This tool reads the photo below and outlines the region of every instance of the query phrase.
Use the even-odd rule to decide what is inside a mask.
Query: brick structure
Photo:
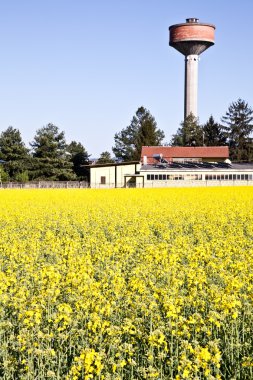
[[[185,23],[173,25],[169,27],[170,37],[169,45],[173,47],[185,56],[185,86],[184,109],[184,119],[191,113],[197,117],[197,98],[198,76],[198,56],[207,49],[214,44],[214,36],[215,26],[211,24],[201,23],[200,24],[197,18],[188,18]]]

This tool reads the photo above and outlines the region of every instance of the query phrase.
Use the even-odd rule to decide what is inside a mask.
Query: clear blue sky
[[[230,103],[241,97],[253,108],[253,18],[253,0],[214,0],[210,1],[200,0],[56,0],[0,0],[0,46],[1,50],[0,91],[0,132],[11,126],[19,129],[26,144],[32,141],[37,130],[51,121],[64,131],[67,141],[75,140],[81,142],[93,157],[98,157],[103,150],[110,150],[114,143],[114,135],[129,124],[138,107],[142,105],[149,110],[156,120],[159,128],[165,132],[167,143],[176,131],[183,119],[184,57],[168,45],[168,27],[173,24],[183,22],[190,17],[197,17],[202,22],[208,22],[216,25],[216,44],[201,55],[199,66],[199,99],[198,106],[200,123],[206,122],[211,113],[218,122],[227,110]]]

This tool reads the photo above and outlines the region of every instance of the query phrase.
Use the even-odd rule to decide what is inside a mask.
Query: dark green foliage
[[[99,158],[96,163],[101,164],[114,163],[115,161],[116,160],[112,159],[110,152],[106,151],[105,151],[103,152],[102,152]]]
[[[19,182],[24,183],[29,181],[29,174],[28,170],[24,171],[22,173],[18,173],[15,178],[16,181]]]
[[[66,143],[65,139],[64,132],[59,132],[59,128],[50,123],[38,130],[37,131],[33,142],[30,144],[33,149],[33,156],[40,159],[43,158],[49,158],[53,159],[57,158],[61,158],[65,155],[66,151]]]
[[[68,151],[70,161],[73,163],[73,169],[79,180],[80,179],[87,180],[89,175],[89,172],[87,168],[85,168],[85,165],[89,165],[89,156],[83,145],[81,143],[74,141],[72,141],[67,147],[67,153]]]
[[[4,171],[9,178],[16,180],[16,177],[20,175],[23,172],[27,170],[28,163],[29,159],[28,150],[25,146],[24,142],[22,140],[20,132],[18,129],[14,129],[11,125],[6,130],[1,133],[0,138],[0,159],[5,161],[4,166]]]
[[[0,183],[3,182],[8,182],[10,179],[8,174],[4,169],[3,165],[1,163],[0,168]]]
[[[140,160],[142,146],[154,146],[161,145],[162,141],[165,136],[163,131],[157,128],[157,124],[154,118],[146,108],[140,107],[133,118],[130,125],[115,135],[114,139],[115,141],[115,145],[112,149],[116,157],[124,161]]]
[[[203,146],[203,132],[198,122],[198,120],[191,112],[181,124],[181,128],[178,129],[175,135],[173,135],[170,144],[173,146]]]
[[[206,146],[219,146],[226,145],[226,141],[227,141],[225,134],[223,133],[223,129],[221,125],[215,122],[213,116],[211,115],[206,124],[204,124],[202,128],[203,132],[204,144]]]
[[[38,180],[46,179],[55,180],[72,180],[76,178],[75,174],[73,172],[73,163],[69,159],[67,153],[67,145],[65,139],[64,132],[60,132],[58,127],[50,123],[38,130],[34,138],[34,141],[30,144],[33,150],[33,166],[30,172],[30,178]]]
[[[250,136],[253,131],[253,111],[245,101],[239,98],[236,102],[234,102],[229,106],[228,110],[221,120],[223,124],[223,130],[228,140],[229,145],[230,149],[230,156],[232,160],[241,161],[253,161],[253,154],[252,139]]]

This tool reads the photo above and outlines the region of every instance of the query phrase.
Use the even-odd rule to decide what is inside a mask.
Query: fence
[[[188,187],[203,187],[226,186],[253,186],[253,180],[170,180],[166,181],[147,181],[143,184],[145,188],[167,188]],[[100,184],[98,183],[91,183],[89,187],[96,189],[106,189],[115,188],[115,183]],[[143,188],[142,183],[127,183],[126,188]],[[124,183],[118,183],[116,188],[125,188]]]
[[[27,182],[23,183],[19,182],[4,182],[0,183],[0,188],[7,189],[38,189],[59,188],[87,188],[89,187],[89,183],[84,181],[36,181],[30,181],[32,182]]]
[[[60,189],[83,188],[106,189],[115,188],[115,183],[110,183],[105,185],[93,183],[92,185],[87,182],[83,181],[39,181],[37,182],[28,182],[24,183],[16,182],[6,182],[0,183],[0,188],[5,189],[50,189],[48,188],[56,189]],[[151,181],[145,182],[144,187],[147,188],[155,188],[178,187],[199,187],[222,186],[253,186],[253,180],[242,180],[238,181],[234,180],[222,180],[188,181],[186,180],[182,181],[178,181],[174,180],[172,181]],[[144,186],[141,184],[134,184],[130,183],[132,184],[127,184],[127,188],[141,188]],[[117,184],[117,188],[124,188],[124,183],[120,184]]]

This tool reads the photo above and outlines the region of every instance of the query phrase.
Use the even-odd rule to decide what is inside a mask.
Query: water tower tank
[[[197,118],[197,98],[198,76],[198,65],[199,55],[214,44],[214,37],[215,25],[204,23],[199,23],[199,19],[195,18],[186,18],[186,23],[176,24],[169,27],[170,37],[169,45],[173,47],[185,56],[185,88],[184,111],[184,115],[185,119],[192,112]]]

